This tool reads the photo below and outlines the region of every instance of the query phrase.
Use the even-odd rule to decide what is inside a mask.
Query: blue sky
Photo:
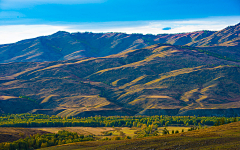
[[[0,0],[0,44],[16,42],[23,39],[36,37],[38,36],[51,34],[59,30],[64,30],[70,32],[82,32],[86,31],[97,32],[118,32],[152,34],[190,32],[200,30],[219,30],[231,25],[233,25],[240,22],[240,0]]]

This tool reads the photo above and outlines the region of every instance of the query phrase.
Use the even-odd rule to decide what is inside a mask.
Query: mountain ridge
[[[221,46],[227,47],[232,46],[239,46],[240,30],[240,24],[236,24],[238,25],[228,27],[222,30],[218,31],[209,31],[205,30],[187,33],[169,34],[160,34],[156,35],[148,34],[145,35],[141,34],[136,34],[116,33],[112,32],[106,33],[94,33],[90,32],[80,33],[69,33],[65,31],[60,31],[48,36],[42,36],[31,39],[22,40],[16,43],[0,45],[0,63],[19,62],[41,62],[50,61],[67,60],[80,58],[87,57],[102,57],[110,55],[119,53],[124,51],[146,47],[154,44],[161,43],[169,43],[175,45],[202,46],[206,47]]]
[[[93,33],[89,32],[81,33],[70,33],[63,31],[58,32],[48,36],[43,36],[31,39],[20,41],[16,43],[0,45],[0,49],[1,59],[0,63],[19,62],[36,62],[53,61],[74,59],[78,58],[87,57],[102,57],[133,49],[137,49],[159,43],[169,43],[173,44],[184,45],[192,41],[192,39],[202,38],[210,35],[216,32],[208,31],[200,31],[191,33],[175,34],[149,35],[136,34],[114,33]]]

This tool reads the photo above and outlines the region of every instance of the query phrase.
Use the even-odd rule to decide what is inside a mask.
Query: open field
[[[129,136],[133,137],[135,135],[134,132],[138,130],[137,129],[133,129],[126,127],[114,127],[116,128],[108,127],[48,127],[44,128],[31,128],[33,129],[43,131],[54,133],[58,133],[56,132],[64,130],[71,132],[77,132],[80,136],[81,134],[86,135],[94,135],[100,138],[103,137],[107,137],[105,136],[104,136],[103,132],[107,132],[112,133],[112,136],[119,136],[121,131],[127,135],[125,136]],[[106,136],[109,137],[111,136]]]
[[[90,135],[90,134],[98,136],[103,135],[102,131],[103,132],[110,131],[115,131],[115,129],[111,127],[46,127],[44,128],[33,128],[33,129],[49,132],[53,133],[57,133],[59,131],[65,130],[71,132],[76,132],[80,135],[81,134],[86,135]]]
[[[167,129],[171,135],[173,129],[174,131],[178,130],[179,132],[180,133],[181,133],[183,128],[184,132],[188,132],[188,129],[192,128],[190,127],[176,127],[170,126],[168,127],[167,128]],[[166,127],[159,127],[158,129],[161,134],[162,132],[161,131]]]
[[[71,132],[77,132],[80,136],[80,134],[87,135],[91,135],[91,134],[96,136],[100,138],[103,137],[107,137],[105,136],[104,136],[103,132],[110,132],[113,134],[110,136],[119,136],[121,130],[127,136],[133,137],[133,136],[137,134],[133,133],[138,130],[140,130],[140,128],[119,127],[111,128],[113,127],[111,127],[47,127],[43,128],[32,128],[32,129],[44,131],[53,133],[57,133],[59,131],[65,130]],[[186,133],[190,127],[178,127],[171,126],[167,127],[167,129],[171,135],[173,129],[175,131],[178,130],[181,134],[183,128]],[[163,131],[164,127],[160,127],[158,128],[159,134],[162,134],[162,129]],[[108,137],[110,137],[109,135]]]
[[[112,141],[97,141],[89,142],[75,143],[52,147],[44,148],[47,150],[62,150],[66,149],[71,150],[79,150],[85,149],[89,150],[94,149],[94,150],[109,149],[120,149],[118,150],[125,149],[164,149],[240,149],[240,121],[232,123],[215,127],[211,127],[204,129],[181,133],[177,134],[143,138],[139,139],[126,140]]]

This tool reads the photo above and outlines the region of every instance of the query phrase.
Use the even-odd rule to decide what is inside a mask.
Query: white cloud
[[[40,36],[49,35],[61,30],[62,31],[66,30],[68,28],[64,26],[40,25],[9,25],[7,26],[0,26],[0,44],[14,43],[15,42],[25,39],[34,38]]]
[[[113,22],[89,24],[82,24],[78,26],[77,25],[69,27],[71,29],[77,31],[105,32],[116,32],[135,33],[140,33],[147,34],[149,33],[154,34],[169,33],[173,33],[192,32],[202,30],[210,30],[215,31],[220,30],[230,25],[234,25],[238,23],[239,23],[240,17],[240,16],[236,16],[234,17],[213,17],[201,19],[184,20],[162,21],[144,21],[122,22]],[[166,27],[171,27],[171,30],[161,30]]]
[[[20,8],[25,8],[31,6],[45,4],[78,4],[95,3],[101,3],[107,1],[105,0],[1,0],[0,3],[0,8],[3,9]]]
[[[240,15],[235,17],[216,17],[201,19],[189,20],[167,21],[143,21],[121,22],[114,22],[92,23],[84,23],[65,25],[10,25],[0,26],[0,44],[12,43],[21,40],[45,35],[49,35],[54,33],[60,30],[70,32],[84,32],[86,31],[98,33],[107,32],[113,32],[136,33],[141,33],[146,34],[150,33],[152,34],[171,33],[175,33],[190,32],[202,30],[213,30],[215,31],[223,29],[228,26],[237,24],[240,19]],[[161,30],[165,27],[171,27],[171,30]]]

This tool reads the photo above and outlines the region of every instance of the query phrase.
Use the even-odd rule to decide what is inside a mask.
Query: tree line
[[[240,117],[208,117],[186,116],[162,116],[164,115],[158,116],[159,115],[153,116],[116,116],[106,117],[102,116],[88,117],[87,118],[83,117],[82,118],[78,117],[60,117],[55,115],[51,116],[43,114],[34,114],[27,113],[23,114],[8,114],[10,115],[2,114],[0,116],[0,127],[73,127],[77,126],[86,127],[140,127],[145,124],[148,128],[149,125],[157,125],[158,127],[169,126],[195,126],[199,125],[203,126],[206,125],[210,126],[223,124],[238,121]]]

